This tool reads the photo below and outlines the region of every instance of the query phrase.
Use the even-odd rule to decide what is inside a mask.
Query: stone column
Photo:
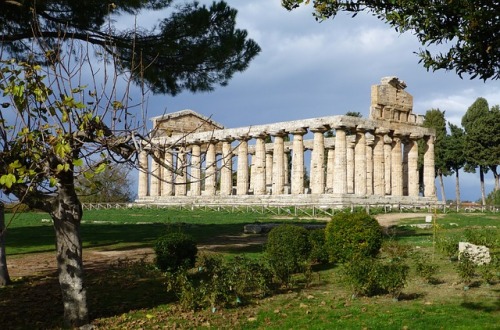
[[[408,136],[405,136],[402,141],[403,146],[402,163],[402,176],[403,194],[404,196],[408,196],[408,155],[412,144]]]
[[[175,178],[175,196],[185,196],[187,188],[186,185],[186,176],[187,172],[186,159],[186,147],[180,147],[177,153],[176,175]]]
[[[232,159],[231,140],[223,141],[222,148],[221,171],[221,178],[220,195],[228,196],[232,194],[232,189],[233,185],[232,180]]]
[[[138,167],[139,171],[138,176],[138,199],[148,196],[148,154],[145,150],[141,150],[139,154],[138,161]]]
[[[373,195],[373,165],[374,167],[373,160],[373,153],[374,137],[372,134],[368,133],[366,137],[366,191],[366,195]]]
[[[205,195],[212,196],[216,195],[216,175],[217,171],[216,152],[216,142],[212,141],[208,144],[207,148],[205,164],[206,164],[205,183]]]
[[[279,132],[271,133],[274,137],[273,163],[272,184],[272,195],[279,195],[283,194],[284,190],[285,179],[284,172],[284,136],[287,134],[281,131]]]
[[[435,136],[428,136],[426,140],[426,146],[424,156],[424,197],[436,197],[435,180],[435,161],[434,146]]]
[[[402,159],[401,140],[400,136],[396,135],[393,139],[391,158],[392,171],[391,174],[391,186],[392,196],[403,196],[403,174]]]
[[[169,149],[164,152],[164,162],[167,167],[163,168],[162,194],[162,196],[171,196],[173,192],[173,171],[174,167],[173,160],[173,156],[172,152]]]
[[[191,162],[191,174],[190,191],[190,195],[197,196],[201,195],[201,149],[200,144],[197,143],[192,145]]]
[[[266,135],[262,134],[257,136],[256,137],[255,153],[252,176],[254,177],[254,195],[266,195],[266,158],[265,141]]]
[[[313,149],[311,155],[311,166],[310,170],[311,176],[311,194],[323,194],[325,190],[325,170],[324,155],[325,151],[324,140],[324,133],[327,129],[324,127],[319,127],[317,128],[313,128],[310,130],[314,133],[313,140]]]
[[[373,152],[373,187],[374,195],[383,196],[385,195],[385,168],[384,145],[384,135],[388,132],[377,128],[375,136]]]
[[[388,134],[384,134],[384,167],[385,173],[384,177],[385,183],[385,194],[387,195],[391,195],[392,191],[392,139]]]
[[[283,157],[284,158],[283,161],[284,166],[283,170],[284,180],[284,184],[285,188],[286,186],[290,187],[290,172],[289,163],[290,151],[285,148],[284,150]],[[289,194],[288,190],[283,193],[288,194]]]
[[[273,151],[271,150],[267,150],[266,148],[266,158],[265,162],[266,170],[266,194],[267,192],[267,187],[272,187],[273,173]]]
[[[411,144],[408,154],[408,196],[415,197],[419,197],[419,183],[418,160],[418,145],[417,140],[422,136],[415,135],[411,135],[409,143]]]
[[[361,128],[356,128],[356,137],[354,149],[354,185],[354,192],[356,195],[365,196],[367,191],[366,181],[367,179],[366,145],[366,140],[365,129]]]
[[[161,167],[159,162],[153,158],[152,160],[151,171],[151,179],[150,195],[151,197],[155,197],[160,196],[161,180]],[[155,157],[160,157],[160,155],[158,151],[154,151]]]
[[[334,177],[335,155],[335,150],[332,146],[325,150],[327,150],[327,157],[326,180],[325,184],[326,192],[330,193],[333,192],[334,182]]]
[[[307,133],[306,129],[301,129],[290,132],[293,134],[292,151],[292,163],[291,186],[291,194],[295,195],[304,193],[304,154],[303,135]]]
[[[334,193],[341,194],[347,193],[347,167],[346,136],[345,127],[335,127],[336,134],[335,141],[335,158],[334,181]]]
[[[249,182],[248,155],[248,136],[243,136],[238,139],[239,140],[238,153],[237,178],[237,195],[247,195],[248,193]]]
[[[347,146],[346,151],[347,167],[346,171],[347,189],[347,193],[349,194],[353,194],[354,192],[354,170],[355,164],[354,151],[356,136],[354,135],[349,135],[347,138]]]

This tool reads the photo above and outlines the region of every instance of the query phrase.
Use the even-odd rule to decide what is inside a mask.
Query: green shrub
[[[341,273],[345,282],[351,287],[353,295],[357,296],[361,295],[370,296],[382,293],[389,293],[395,298],[399,297],[403,288],[406,284],[409,271],[409,267],[405,264],[401,262],[394,262],[384,263],[379,259],[371,257],[355,257],[357,258],[343,264]]]
[[[176,271],[180,268],[194,266],[196,258],[197,250],[196,243],[192,237],[182,232],[173,232],[159,238],[156,242],[155,247],[155,251],[156,257],[155,262],[159,269],[165,272],[172,272]]]
[[[377,255],[381,246],[383,237],[382,230],[376,219],[365,213],[348,213],[342,212],[333,216],[331,221],[328,224],[325,231],[325,246],[328,252],[330,261],[335,262],[344,262],[351,260],[357,256],[364,257],[372,257]]]
[[[311,248],[309,259],[313,262],[323,264],[328,262],[328,253],[325,247],[325,229],[315,229],[309,231],[309,240]]]
[[[458,253],[458,244],[461,238],[456,235],[438,235],[436,238],[436,249],[441,253],[450,258],[456,257]]]
[[[416,264],[416,268],[415,268],[418,275],[424,279],[427,283],[431,283],[436,282],[436,278],[435,277],[437,273],[439,268],[437,264],[430,262],[427,260],[422,258],[422,259],[417,260]]]
[[[274,228],[269,232],[268,241],[266,247],[266,253],[270,266],[278,280],[283,285],[289,285],[292,274],[304,271],[305,266],[308,262],[311,248],[309,240],[309,233],[305,228],[292,225],[281,225]]]
[[[477,267],[471,259],[467,252],[463,252],[460,256],[460,259],[456,266],[456,269],[460,279],[465,285],[467,285],[471,284],[472,280],[476,274]]]
[[[467,228],[463,233],[466,241],[476,245],[482,245],[486,246],[490,248],[495,248],[499,246],[500,242],[500,230],[493,228]]]
[[[258,260],[253,260],[243,257],[237,257],[230,259],[225,259],[220,255],[204,255],[200,257],[197,263],[197,270],[189,272],[187,269],[181,269],[177,272],[173,273],[167,273],[166,281],[168,290],[175,293],[179,300],[180,305],[185,309],[190,309],[194,310],[202,308],[210,308],[215,309],[225,307],[235,307],[239,305],[244,304],[253,297],[262,297],[271,292],[272,286],[272,273],[268,266],[263,262]]]
[[[364,296],[362,295],[370,296],[376,294],[379,290],[377,268],[376,266],[377,262],[375,258],[368,257],[362,258],[359,257],[343,264],[341,270],[341,274],[344,281],[351,288],[353,296]]]

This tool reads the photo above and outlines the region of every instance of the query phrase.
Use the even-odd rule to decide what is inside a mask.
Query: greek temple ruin
[[[344,115],[339,115],[236,128],[226,128],[211,119],[190,110],[175,112],[153,118],[152,143],[143,145],[139,158],[138,197],[136,203],[172,205],[184,204],[253,205],[322,205],[326,206],[407,204],[412,205],[428,205],[436,203],[434,151],[435,131],[422,126],[423,117],[412,113],[413,98],[405,89],[407,84],[395,77],[384,77],[379,85],[372,86],[370,114],[368,119]],[[419,144],[424,148],[422,176],[418,168]]]

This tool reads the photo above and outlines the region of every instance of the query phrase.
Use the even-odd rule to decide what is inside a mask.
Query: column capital
[[[305,128],[296,128],[298,129],[294,129],[290,131],[291,134],[296,135],[303,135],[307,134],[307,129]]]
[[[321,125],[316,127],[311,127],[309,128],[311,132],[315,133],[320,132],[318,133],[323,133],[329,130],[330,128],[330,127],[325,125]]]
[[[423,136],[423,134],[419,133],[411,133],[409,136],[410,139],[413,140],[417,140],[422,138]]]
[[[377,127],[375,130],[375,134],[379,134],[381,135],[388,134],[390,131],[390,129],[383,127]]]
[[[270,131],[269,133],[270,135],[276,137],[283,137],[287,135],[288,133],[283,129],[281,129],[279,130]]]

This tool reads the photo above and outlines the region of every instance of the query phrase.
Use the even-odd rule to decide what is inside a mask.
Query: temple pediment
[[[187,109],[152,118],[153,124],[153,137],[166,137],[179,134],[183,135],[216,130],[224,129],[224,126],[203,115],[191,110]]]

